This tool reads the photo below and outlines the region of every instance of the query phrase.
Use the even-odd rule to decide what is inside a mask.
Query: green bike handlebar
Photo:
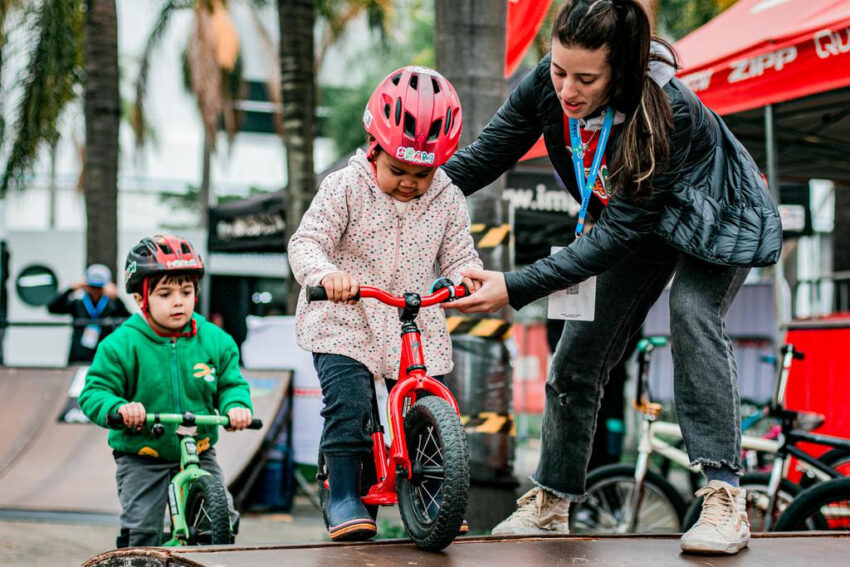
[[[208,425],[230,427],[230,420],[227,416],[213,415],[196,415],[190,412],[182,414],[155,413],[146,415],[146,425],[152,425],[157,423],[182,425],[190,427],[197,425]],[[119,413],[111,413],[107,415],[107,424],[110,429],[122,429],[126,427],[123,416]],[[247,429],[261,429],[263,425],[262,419],[253,418]]]
[[[663,347],[667,345],[669,341],[667,337],[661,336],[652,336],[641,339],[638,343],[637,348],[638,351],[643,352],[651,350],[655,347]]]

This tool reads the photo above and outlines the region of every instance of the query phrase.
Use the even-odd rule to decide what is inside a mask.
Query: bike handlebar
[[[187,426],[202,425],[213,425],[226,427],[230,427],[230,420],[228,416],[212,415],[196,415],[190,412],[182,414],[155,413],[146,415],[146,425],[151,425],[156,423],[175,424]],[[123,415],[119,413],[109,413],[107,416],[107,425],[113,429],[122,429],[126,427],[124,420]],[[261,429],[263,425],[262,420],[254,417],[246,429]]]
[[[432,294],[420,298],[420,307],[427,307],[469,295],[469,289],[464,284],[457,286],[445,287]],[[387,305],[402,308],[407,307],[406,298],[392,295],[385,291],[375,287],[361,286],[359,292],[350,299],[356,301],[366,298],[374,298]],[[323,286],[307,286],[306,295],[308,302],[328,300],[327,292]]]

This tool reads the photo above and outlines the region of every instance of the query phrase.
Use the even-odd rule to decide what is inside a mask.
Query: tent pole
[[[765,105],[764,110],[765,140],[767,175],[768,185],[776,203],[780,204],[780,189],[776,155],[776,141],[774,131],[774,110],[773,105]],[[777,328],[781,331],[787,328],[791,315],[791,291],[784,275],[784,257],[781,258],[774,267],[774,295],[776,311],[776,318]]]

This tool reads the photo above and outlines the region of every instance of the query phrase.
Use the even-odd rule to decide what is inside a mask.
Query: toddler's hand
[[[325,289],[327,293],[329,301],[338,302],[347,302],[351,304],[355,303],[348,300],[359,292],[359,282],[352,276],[344,272],[333,272],[327,275],[322,279],[321,284]]]
[[[241,430],[246,428],[252,422],[252,414],[249,409],[242,407],[233,407],[227,413],[228,417],[230,420],[230,427],[226,428],[229,431]]]
[[[475,292],[481,287],[481,282],[478,280],[474,280],[468,277],[462,277],[462,284],[466,285],[469,291],[469,295]]]
[[[141,430],[145,424],[146,410],[142,403],[136,402],[131,402],[120,406],[117,410],[117,412],[122,415],[125,425],[129,428],[133,428],[137,430]]]

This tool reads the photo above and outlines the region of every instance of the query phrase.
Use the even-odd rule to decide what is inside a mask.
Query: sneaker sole
[[[733,555],[737,553],[748,546],[749,538],[723,544],[719,544],[711,541],[699,540],[688,542],[680,541],[680,546],[683,552],[697,554],[724,554]]]
[[[495,530],[491,531],[491,535],[499,536],[503,535],[507,536],[512,535],[569,535],[569,531],[559,531],[539,529],[524,528],[526,529],[506,529],[497,531]]]
[[[358,519],[341,524],[333,527],[329,530],[329,534],[332,541],[362,541],[370,539],[375,536],[377,531],[376,524],[372,521]]]

